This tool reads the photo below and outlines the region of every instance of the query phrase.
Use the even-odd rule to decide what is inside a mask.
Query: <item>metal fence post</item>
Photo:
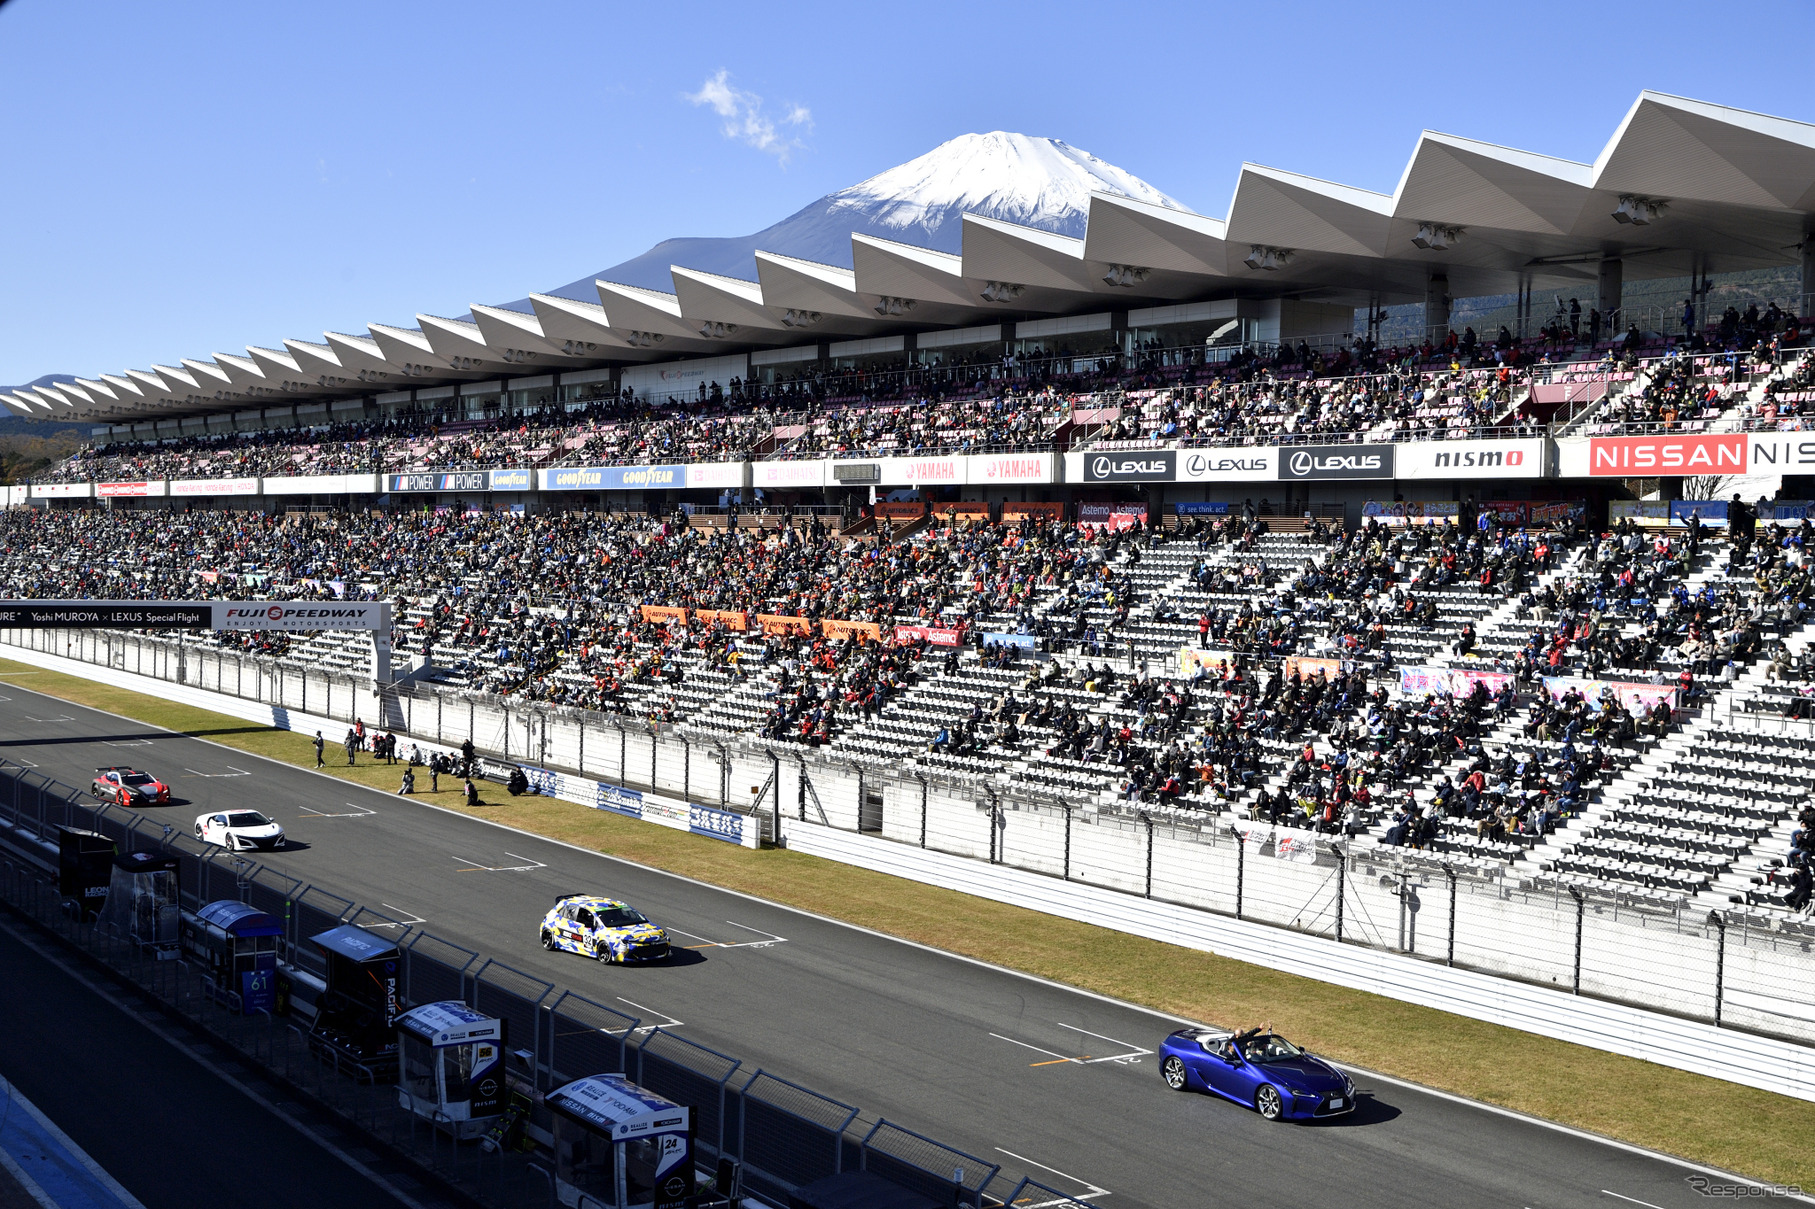
[[[1456,919],[1457,897],[1457,873],[1451,865],[1445,863],[1442,867],[1448,881],[1449,903],[1446,966],[1454,967],[1455,962]]]
[[[1235,836],[1237,843],[1237,872],[1235,898],[1235,917],[1239,920],[1243,919],[1243,909],[1246,837],[1231,824],[1230,832]]]
[[[924,775],[916,773],[915,775],[920,784],[920,814],[919,847],[924,850],[927,845],[928,803],[928,784]]]
[[[1340,845],[1331,844],[1338,858],[1338,865],[1336,877],[1335,928],[1335,939],[1338,943],[1342,941],[1346,876],[1346,853]]]
[[[1719,911],[1709,911],[1708,921],[1717,928],[1717,959],[1715,975],[1714,1000],[1714,1024],[1718,1027],[1722,1026],[1724,999],[1724,966],[1727,926],[1724,918]]]
[[[1063,879],[1069,881],[1070,877],[1070,869],[1072,838],[1072,805],[1068,802],[1061,804],[1064,816],[1064,837],[1062,875]]]
[[[1571,886],[1569,892],[1575,901],[1576,909],[1576,918],[1572,983],[1572,993],[1579,996],[1581,988],[1581,976],[1585,907],[1585,896],[1579,888]]]
[[[1145,827],[1146,835],[1145,874],[1144,897],[1148,899],[1152,897],[1154,847],[1154,822],[1150,815],[1143,812],[1139,815]]]

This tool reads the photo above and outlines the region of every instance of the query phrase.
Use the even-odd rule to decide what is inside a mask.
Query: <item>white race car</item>
[[[196,839],[232,850],[274,850],[284,847],[284,834],[281,826],[256,810],[233,810],[197,816],[195,823]]]

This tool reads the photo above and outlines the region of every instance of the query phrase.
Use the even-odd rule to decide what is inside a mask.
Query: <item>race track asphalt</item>
[[[1362,1107],[1347,1118],[1307,1125],[1271,1124],[1233,1103],[1167,1091],[1150,1053],[1177,1020],[980,964],[313,774],[29,692],[24,677],[0,685],[0,756],[82,788],[100,765],[132,763],[164,778],[188,804],[152,808],[186,832],[199,812],[251,804],[277,818],[297,847],[263,857],[274,868],[487,956],[744,1060],[739,1079],[758,1067],[910,1128],[1076,1195],[1096,1192],[1107,1209],[1181,1209],[1209,1205],[1580,1209],[1640,1205],[1677,1209],[1705,1203],[1684,1181],[1695,1168],[1366,1074],[1356,1074]],[[626,970],[540,949],[536,925],[557,894],[582,891],[626,898],[693,947],[678,964]]]

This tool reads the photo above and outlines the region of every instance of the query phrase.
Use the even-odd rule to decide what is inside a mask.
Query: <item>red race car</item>
[[[128,767],[112,766],[98,769],[91,788],[96,797],[128,807],[161,804],[166,804],[171,800],[169,787],[145,772]]]

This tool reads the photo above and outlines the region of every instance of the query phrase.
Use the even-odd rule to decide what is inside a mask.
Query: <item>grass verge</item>
[[[424,774],[417,782],[426,800],[580,846],[1189,1018],[1233,1026],[1269,1019],[1285,1034],[1334,1059],[1771,1182],[1815,1186],[1815,1107],[1801,1101],[1206,954],[785,851],[753,851],[559,801],[509,797],[467,812],[453,777],[434,795]],[[0,681],[302,767],[313,766],[311,738],[0,658]],[[329,742],[327,773],[386,792],[395,792],[401,768],[364,764],[348,769],[339,748]]]

